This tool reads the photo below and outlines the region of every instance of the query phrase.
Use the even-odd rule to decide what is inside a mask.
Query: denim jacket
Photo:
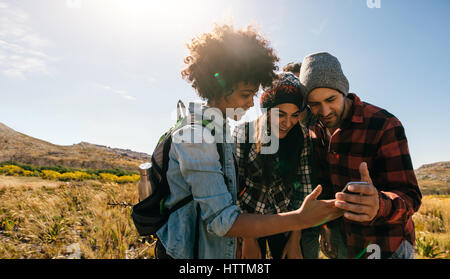
[[[222,119],[214,119],[215,132],[213,137],[210,129],[206,128],[199,124],[184,125],[172,135],[172,143],[169,154],[170,159],[167,177],[170,188],[170,194],[164,205],[170,208],[188,195],[193,194],[193,200],[186,205],[171,214],[167,223],[157,231],[157,235],[166,250],[167,254],[174,258],[189,259],[194,258],[194,248],[197,213],[197,208],[200,208],[198,257],[202,259],[214,258],[219,259],[235,259],[237,238],[224,236],[232,226],[240,213],[240,209],[236,204],[237,180],[233,156],[235,156],[235,145],[224,138],[230,136],[228,123]],[[198,117],[202,117],[202,113],[207,107],[194,103],[189,103],[189,114]],[[216,141],[223,135],[223,147],[224,170],[222,170],[216,145]]]

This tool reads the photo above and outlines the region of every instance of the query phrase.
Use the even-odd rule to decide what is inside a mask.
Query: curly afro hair
[[[232,94],[234,86],[240,82],[246,82],[256,85],[260,85],[264,88],[270,86],[276,75],[278,68],[276,64],[279,60],[273,49],[269,46],[269,42],[260,36],[256,30],[251,26],[241,30],[235,30],[233,26],[229,25],[216,25],[211,33],[205,33],[193,39],[187,46],[191,54],[186,57],[184,61],[187,66],[182,72],[182,78],[188,81],[197,92],[202,99],[209,100],[218,100],[223,96]]]

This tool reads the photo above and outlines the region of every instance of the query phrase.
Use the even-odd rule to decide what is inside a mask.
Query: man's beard
[[[322,117],[321,121],[324,126],[328,128],[332,129],[336,128],[340,126],[343,120],[344,115],[346,108],[346,103],[344,99],[344,103],[342,107],[341,113],[339,114],[335,112],[334,115],[336,120],[332,123],[329,123],[332,125],[327,124],[323,119],[325,119]]]

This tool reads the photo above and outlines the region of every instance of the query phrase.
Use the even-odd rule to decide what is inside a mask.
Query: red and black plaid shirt
[[[381,258],[388,258],[398,249],[403,240],[407,240],[415,245],[415,235],[412,215],[420,208],[422,196],[417,183],[410,156],[406,137],[403,126],[397,118],[385,110],[361,101],[355,94],[349,94],[348,98],[352,99],[353,103],[350,113],[341,126],[331,137],[327,136],[326,130],[320,123],[310,128],[310,133],[314,143],[314,152],[317,156],[319,168],[319,181],[323,187],[322,197],[328,199],[334,199],[335,193],[342,191],[344,186],[350,181],[360,181],[359,165],[366,161],[374,186],[378,189],[380,198],[379,211],[373,221],[360,223],[341,218],[341,230],[347,245],[349,257],[365,257],[364,252],[369,244],[378,244],[381,249]]]

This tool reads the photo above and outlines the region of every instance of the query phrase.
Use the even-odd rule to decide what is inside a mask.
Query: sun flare
[[[214,8],[215,4],[210,1],[199,0],[189,1],[181,1],[167,0],[163,1],[157,0],[110,0],[106,1],[102,0],[97,2],[100,6],[96,7],[112,21],[121,25],[133,25],[140,28],[178,29],[198,28],[204,23],[204,19],[208,17],[208,10]]]

